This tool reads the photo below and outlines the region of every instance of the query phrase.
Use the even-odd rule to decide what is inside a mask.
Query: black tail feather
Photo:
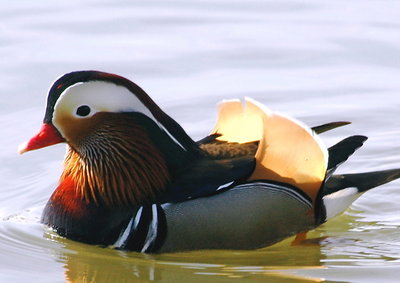
[[[221,134],[216,133],[209,135],[195,142],[199,145],[215,142],[217,138],[221,136]]]
[[[313,127],[312,128],[312,129],[315,133],[320,134],[333,129],[344,126],[352,123],[350,122],[344,121],[341,121],[337,122],[332,122],[317,126]]]
[[[341,141],[328,149],[329,156],[327,178],[335,171],[337,167],[349,158],[356,150],[362,146],[364,142],[368,139],[366,136],[357,135],[351,136]]]
[[[352,174],[334,175],[327,180],[323,189],[323,195],[327,195],[345,188],[351,187],[355,187],[360,192],[364,192],[368,190],[394,180],[400,178],[400,169],[389,169],[391,170],[378,171]]]

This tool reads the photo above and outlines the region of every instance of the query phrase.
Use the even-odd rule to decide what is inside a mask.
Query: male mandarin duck
[[[333,175],[335,169],[368,139],[363,136],[352,136],[327,149],[316,134],[347,124],[343,122],[328,123],[311,129],[296,120],[274,112],[252,99],[223,101],[220,105],[218,120],[210,135],[197,142],[191,139],[179,124],[159,108],[149,96],[138,85],[121,76],[97,71],[79,71],[63,75],[50,87],[44,121],[39,133],[18,149],[21,153],[64,142],[68,145],[62,174],[58,186],[50,198],[43,212],[41,221],[52,228],[60,235],[80,242],[140,252],[171,252],[202,249],[257,249],[273,244],[285,238],[314,228],[342,212],[364,191],[400,177],[400,169],[358,174]]]

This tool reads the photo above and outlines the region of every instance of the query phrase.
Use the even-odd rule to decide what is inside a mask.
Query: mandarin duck
[[[354,174],[334,175],[335,169],[360,147],[367,138],[357,135],[349,137],[329,148],[323,145],[318,134],[349,123],[335,122],[309,128],[296,120],[270,110],[258,102],[249,98],[242,102],[238,100],[227,100],[220,103],[217,122],[210,135],[196,142],[137,85],[124,77],[99,71],[78,71],[64,75],[55,81],[49,91],[43,124],[38,134],[18,148],[21,153],[60,143],[67,144],[64,168],[57,187],[44,208],[41,221],[60,235],[76,241],[124,250],[152,253],[205,249],[256,249],[268,246],[288,237],[314,228],[342,212],[362,193],[369,189],[400,177],[400,169]]]

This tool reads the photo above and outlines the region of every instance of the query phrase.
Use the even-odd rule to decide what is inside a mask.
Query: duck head
[[[40,132],[19,148],[21,153],[64,142],[68,144],[65,166],[60,182],[72,182],[82,199],[111,206],[116,205],[136,205],[153,199],[155,195],[167,185],[176,169],[184,164],[185,157],[196,153],[197,145],[173,119],[163,112],[143,90],[133,82],[117,75],[95,71],[80,71],[67,74],[56,80],[49,91],[45,115]]]

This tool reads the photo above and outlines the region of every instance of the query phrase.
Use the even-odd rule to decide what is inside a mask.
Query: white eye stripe
[[[71,115],[78,118],[82,118],[83,116],[77,114],[78,108],[85,105],[90,107],[90,113],[84,117],[89,117],[99,112],[139,112],[145,115],[154,121],[160,128],[166,132],[175,143],[185,150],[186,149],[153,115],[149,109],[140,101],[138,97],[131,92],[126,87],[103,81],[92,81],[84,83],[80,82],[65,89],[58,99],[54,107],[53,118],[52,122],[62,134],[62,128],[58,122],[59,115]]]
[[[140,112],[154,119],[154,117],[146,106],[134,95],[125,87],[102,81],[91,81],[93,82],[77,83],[65,89],[58,99],[55,106],[55,112],[57,112],[57,108],[65,108],[76,109],[80,106],[85,105],[89,106],[97,112],[103,111],[104,112]]]

